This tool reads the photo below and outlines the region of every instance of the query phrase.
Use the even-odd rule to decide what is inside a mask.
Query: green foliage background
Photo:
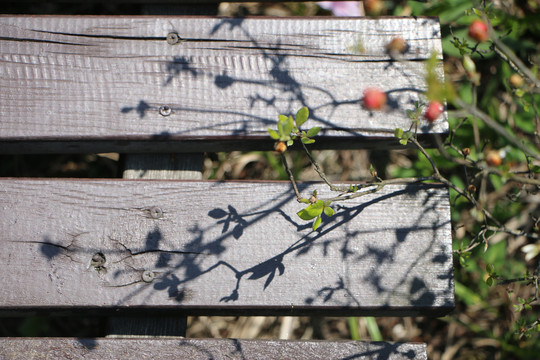
[[[540,59],[540,1],[506,1],[480,2],[468,0],[447,0],[443,1],[418,1],[396,2],[390,11],[397,16],[407,12],[414,16],[439,16],[442,28],[446,76],[454,85],[460,97],[467,103],[476,103],[477,107],[502,125],[516,138],[538,152],[538,130],[540,98],[539,88],[531,88],[523,92],[511,87],[509,77],[515,72],[509,64],[492,50],[490,41],[482,44],[471,55],[481,76],[481,85],[475,89],[468,80],[461,63],[463,49],[470,54],[475,42],[467,36],[468,25],[481,14],[474,9],[486,11],[497,36],[536,74]],[[484,217],[467,201],[451,190],[452,216],[454,231],[454,248],[458,253],[455,272],[457,309],[454,314],[445,320],[465,328],[472,344],[492,344],[493,350],[480,350],[471,358],[537,358],[540,345],[537,326],[530,327],[539,318],[537,301],[526,307],[518,305],[534,297],[537,290],[534,283],[510,282],[490,288],[486,283],[487,276],[486,265],[503,279],[514,279],[533,274],[538,265],[538,257],[525,261],[522,246],[529,243],[538,245],[538,240],[487,231],[485,243],[469,251],[464,251],[484,225]],[[488,149],[496,149],[505,157],[500,168],[503,175],[490,175],[478,182],[460,166],[445,159],[435,150],[430,151],[443,175],[464,190],[471,183],[482,193],[473,195],[495,216],[499,223],[538,235],[539,202],[538,186],[528,187],[511,181],[503,174],[507,171],[527,172],[532,162],[523,153],[481,121],[477,121],[480,147],[475,146],[474,129],[474,118],[463,114],[453,114],[449,103],[450,127],[455,130],[454,144],[459,148],[470,147],[470,158],[481,160]],[[425,175],[432,169],[423,156],[417,156],[411,169],[396,168],[391,175],[396,177]],[[467,46],[456,47],[456,39]],[[452,155],[459,156],[455,150]]]

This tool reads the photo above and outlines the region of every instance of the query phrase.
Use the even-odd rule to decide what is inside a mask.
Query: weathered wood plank
[[[197,152],[253,148],[271,149],[265,128],[275,125],[278,114],[294,113],[302,106],[307,106],[313,115],[305,127],[322,126],[320,147],[368,147],[385,141],[395,143],[393,132],[396,127],[409,128],[410,122],[405,110],[411,109],[425,87],[423,76],[425,60],[434,52],[441,54],[439,21],[432,18],[273,18],[241,19],[198,17],[126,17],[0,16],[0,118],[0,152],[84,152],[88,151],[147,152]],[[364,88],[373,86],[379,87],[389,93],[388,111],[370,113],[359,104]],[[386,44],[396,36],[404,37],[410,48],[404,56],[407,62],[393,61],[386,52]],[[420,134],[447,133],[446,114],[432,126],[421,124]],[[182,39],[173,46],[175,33]]]
[[[323,311],[325,315],[443,315],[454,307],[449,205],[447,189],[434,185],[391,186],[377,193],[335,206],[336,216],[325,220],[317,232],[295,215],[300,208],[288,183],[269,183],[107,180],[54,180],[9,179],[0,181],[0,201],[2,212],[0,219],[0,266],[11,271],[0,279],[0,310],[47,310],[75,308],[104,311],[108,309],[150,309],[193,314],[308,314]],[[325,195],[321,184],[300,184],[302,191],[308,193],[317,188]]]
[[[0,356],[13,360],[22,359],[69,359],[78,358],[102,360],[123,358],[144,359],[224,359],[240,359],[244,360],[253,359],[296,359],[300,360],[325,359],[386,359],[390,360],[407,359],[427,359],[426,348],[425,344],[413,343],[406,343],[359,342],[353,341],[312,341],[209,339],[161,339],[157,340],[113,339],[29,339],[5,338],[0,340]]]
[[[192,154],[129,154],[124,157],[124,165],[123,178],[128,179],[155,179],[198,180],[202,179],[203,154]],[[107,337],[143,336],[145,337],[152,336],[186,336],[187,316],[167,316],[155,317],[133,316],[127,317],[123,317],[111,317],[107,319]]]
[[[181,180],[198,180],[202,179],[202,170],[204,157],[202,153],[196,154],[130,154],[124,158],[124,165],[123,178],[128,179],[158,179]]]

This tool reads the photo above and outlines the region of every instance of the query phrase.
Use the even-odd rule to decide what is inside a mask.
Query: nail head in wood
[[[175,45],[176,44],[180,41],[180,37],[179,37],[178,33],[174,32],[170,32],[167,36],[167,43],[171,45]]]
[[[163,211],[158,207],[153,207],[149,209],[150,215],[152,218],[157,219],[161,218],[163,215]]]
[[[159,113],[163,116],[168,116],[172,113],[172,109],[168,106],[166,105],[164,105],[159,108]]]
[[[147,283],[151,283],[155,278],[155,274],[154,272],[150,270],[147,270],[143,272],[142,276],[142,280]]]

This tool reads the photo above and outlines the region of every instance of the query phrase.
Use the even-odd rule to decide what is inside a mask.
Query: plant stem
[[[329,187],[331,191],[348,192],[348,188],[343,187],[339,187],[332,184],[328,179],[318,163],[311,154],[304,143],[302,141],[301,143],[305,152],[308,156],[314,168],[320,177]]]
[[[293,174],[288,165],[285,155],[281,152],[281,159],[285,169],[288,175],[296,196],[298,202],[301,202],[303,198],[302,197],[299,191]]]
[[[457,105],[467,111],[472,115],[479,118],[490,127],[505,138],[514,145],[533,158],[538,159],[538,150],[534,150],[530,149],[526,146],[520,142],[503,127],[488,115],[483,112],[476,107],[469,105],[460,99],[455,99],[456,105]]]

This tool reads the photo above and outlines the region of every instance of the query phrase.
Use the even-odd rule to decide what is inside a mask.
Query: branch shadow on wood
[[[283,358],[291,358],[297,356],[301,353],[305,358],[338,358],[343,360],[362,359],[376,359],[380,360],[391,359],[397,356],[401,359],[416,359],[422,353],[421,349],[412,347],[399,343],[367,342],[358,342],[342,341],[339,343],[340,349],[333,348],[329,349],[319,348],[319,345],[324,345],[320,342],[312,341],[307,347],[305,342],[291,341],[277,341],[273,340],[265,341],[232,339],[222,340],[218,349],[205,343],[205,341],[199,341],[191,339],[180,340],[178,345],[180,348],[185,347],[191,349],[190,355],[195,356],[203,356],[211,359],[223,356],[234,359],[248,359],[261,357],[263,354],[267,356]],[[354,345],[351,349],[347,345]]]
[[[295,199],[292,192],[282,192],[280,200],[271,206],[242,211],[230,204],[225,208],[218,207],[209,211],[207,215],[213,221],[204,226],[194,222],[189,229],[191,237],[181,251],[160,250],[160,243],[168,240],[163,237],[158,226],[148,233],[145,244],[142,248],[129,248],[121,244],[116,251],[122,260],[116,262],[115,267],[124,264],[115,276],[116,281],[108,286],[134,288],[131,292],[118,302],[118,306],[129,303],[135,298],[144,304],[156,295],[147,287],[159,292],[165,291],[170,299],[188,312],[197,308],[193,302],[204,283],[211,277],[222,278],[223,282],[214,293],[216,303],[224,303],[216,313],[234,312],[237,304],[244,312],[251,307],[243,302],[243,289],[248,292],[251,299],[256,293],[277,300],[272,293],[276,288],[283,292],[283,283],[274,289],[273,284],[281,276],[287,284],[287,279],[305,276],[291,273],[305,271],[291,264],[306,258],[319,259],[334,258],[342,272],[335,274],[335,283],[319,284],[319,288],[299,289],[304,299],[291,310],[285,305],[269,308],[268,313],[301,313],[311,308],[330,307],[329,313],[343,313],[352,309],[359,314],[372,314],[393,309],[396,297],[407,300],[410,307],[404,306],[404,313],[413,311],[417,307],[423,310],[439,305],[451,307],[452,275],[451,266],[440,278],[448,281],[448,293],[436,294],[430,291],[422,274],[426,256],[433,255],[429,262],[440,267],[451,262],[447,250],[432,248],[441,244],[436,241],[439,229],[448,225],[448,219],[438,219],[432,215],[438,213],[433,207],[426,207],[414,224],[405,226],[397,224],[390,229],[369,228],[363,231],[357,230],[353,224],[362,213],[369,212],[369,207],[381,202],[391,202],[393,198],[401,196],[415,197],[419,188],[413,187],[377,196],[361,204],[339,206],[333,218],[325,217],[319,231],[311,231],[311,225],[291,218],[281,207]],[[242,241],[243,234],[256,230],[259,221],[279,215],[298,236],[281,250],[268,254],[272,241],[268,232],[260,235],[268,239],[257,241],[260,251],[252,260],[244,248],[251,245]],[[432,232],[433,239],[421,249],[410,249],[409,240],[413,239],[417,231]],[[140,280],[140,274],[152,268],[155,277],[148,284]],[[356,273],[355,266],[370,267],[369,271],[361,271],[362,279]],[[429,212],[433,223],[428,226],[421,218]],[[367,239],[388,237],[392,231],[391,239],[378,243]],[[365,301],[377,299],[377,310]],[[363,289],[370,289],[371,295],[365,297]],[[337,271],[334,269],[318,269],[314,271]],[[121,282],[126,277],[135,281]],[[313,281],[302,277],[300,281]],[[403,253],[409,256],[403,260]],[[145,269],[139,264],[147,264]]]
[[[175,56],[165,65],[164,72],[167,74],[162,86],[170,86],[197,78],[210,78],[225,103],[239,101],[239,95],[249,102],[251,111],[233,110],[226,104],[220,108],[217,104],[205,109],[198,108],[193,104],[169,107],[173,114],[188,114],[192,112],[229,116],[226,121],[206,122],[201,125],[194,123],[192,127],[179,130],[174,128],[154,134],[154,139],[165,140],[184,139],[199,130],[231,131],[230,136],[238,139],[275,125],[279,114],[294,114],[301,107],[309,107],[311,124],[322,127],[321,136],[328,130],[345,132],[360,138],[365,137],[366,131],[371,132],[375,130],[339,126],[340,119],[334,120],[336,108],[346,105],[361,106],[362,93],[355,97],[337,98],[330,89],[319,86],[309,81],[309,72],[299,74],[291,69],[292,59],[303,55],[295,53],[303,48],[299,45],[284,43],[282,39],[277,37],[274,43],[262,42],[244,26],[244,18],[236,19],[221,19],[205,38],[186,40],[190,42],[202,41],[207,42],[224,40],[211,38],[222,31],[239,31],[250,45],[235,45],[233,39],[231,45],[226,47],[232,51],[245,49],[256,52],[267,68],[259,68],[260,73],[254,73],[245,78],[238,74],[231,73],[226,65],[216,65],[210,69],[204,64],[197,63],[196,57]],[[416,98],[410,95],[423,92],[411,78],[408,86],[387,90],[388,99],[387,110],[388,116],[393,116],[397,113],[404,113],[403,101],[413,108]],[[160,103],[149,98],[142,99],[136,104],[126,104],[120,109],[121,113],[138,112],[141,121],[149,111],[160,112]],[[240,85],[250,86],[253,92],[249,94],[237,93]],[[353,63],[366,61],[362,58],[350,59],[346,56],[340,60]],[[399,62],[391,59],[379,60],[394,66]],[[335,54],[316,55],[320,58],[334,59]],[[271,141],[266,138],[265,148],[270,149]],[[252,110],[262,103],[264,109]],[[179,103],[183,103],[181,93],[178,93]],[[373,117],[375,112],[367,112],[366,116]],[[357,147],[363,142],[356,139],[355,143]],[[267,113],[272,113],[272,117],[267,117]],[[408,78],[404,71],[403,77]],[[231,32],[228,36],[234,37]]]
[[[434,314],[440,314],[453,306],[453,288],[449,214],[441,210],[442,187],[413,185],[386,190],[335,206],[336,214],[329,218],[325,216],[319,229],[312,231],[311,224],[297,219],[294,213],[300,209],[290,186],[260,185],[252,188],[268,195],[255,201],[230,202],[225,194],[236,188],[236,184],[213,182],[206,190],[224,196],[208,205],[201,201],[195,210],[179,196],[172,201],[181,205],[152,212],[153,207],[144,207],[127,211],[123,207],[111,212],[113,224],[122,224],[120,229],[110,228],[81,232],[67,235],[44,235],[41,241],[21,241],[37,247],[44,261],[41,266],[50,269],[50,280],[66,293],[78,287],[60,280],[72,274],[92,282],[103,295],[112,299],[107,306],[125,310],[136,305],[139,310],[167,309],[187,313],[200,311],[224,314],[239,311],[243,313],[303,314],[321,308],[329,314],[368,314],[402,312],[412,314],[432,308]],[[317,184],[299,183],[300,191],[310,193]],[[183,217],[187,211],[196,211],[187,221]],[[183,224],[177,231],[173,224]]]

